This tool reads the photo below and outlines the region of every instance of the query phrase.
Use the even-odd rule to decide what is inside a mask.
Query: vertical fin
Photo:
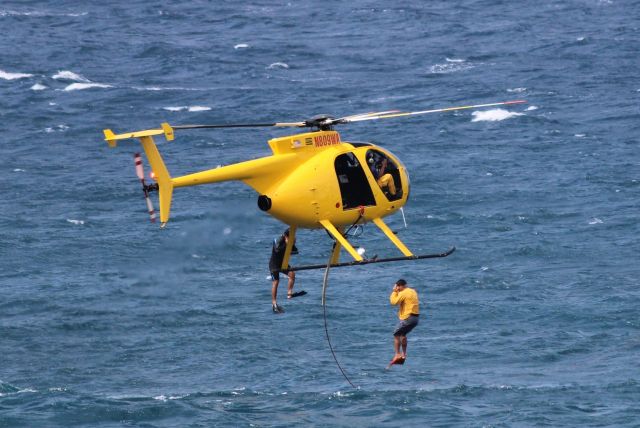
[[[109,146],[113,148],[117,145],[116,141],[116,137],[115,135],[111,129],[105,129],[104,131],[105,139],[108,143]]]
[[[160,215],[161,227],[164,227],[170,216],[170,212],[173,188],[173,184],[171,178],[160,154],[151,136],[141,136],[140,141],[157,180],[159,187],[159,193]]]

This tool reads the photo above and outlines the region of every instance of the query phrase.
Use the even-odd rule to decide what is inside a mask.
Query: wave
[[[62,124],[61,124],[54,127],[49,127],[45,128],[45,132],[48,133],[57,132],[55,131],[60,131],[62,132],[67,130],[68,128],[69,130],[69,126]]]
[[[0,10],[0,17],[24,16],[33,17],[77,17],[84,16],[88,15],[88,12],[66,13],[55,13],[43,11],[26,11],[4,10]]]
[[[13,80],[32,77],[33,76],[32,74],[24,73],[13,73],[7,72],[3,70],[0,70],[0,79],[9,80]]]
[[[236,44],[234,47],[235,50],[240,49],[249,48],[250,46],[251,45],[244,43],[240,43],[242,44]]]
[[[289,65],[283,62],[276,62],[271,64],[266,68],[269,69],[289,69],[290,67]]]
[[[429,69],[429,74],[447,74],[461,71],[465,71],[476,67],[476,65],[471,63],[466,63],[466,61],[462,59],[454,59],[446,58],[446,62],[432,65]]]
[[[81,90],[93,88],[110,88],[114,87],[111,85],[96,83],[72,83],[63,89],[64,91],[68,91]]]
[[[211,110],[211,107],[203,106],[169,106],[167,107],[163,107],[164,110],[177,112],[178,111],[187,111],[192,112],[207,111]]]
[[[32,86],[31,87],[30,89],[35,91],[39,91],[47,89],[47,86],[43,85],[39,83],[37,83]]]
[[[473,117],[472,122],[487,121],[501,121],[513,117],[519,116],[523,116],[524,113],[511,112],[503,109],[498,108],[484,111],[474,111],[472,114]]]
[[[133,86],[132,89],[140,91],[206,91],[211,89],[205,88],[198,88],[176,87],[170,87],[148,86],[150,87]]]
[[[62,70],[53,75],[52,78],[56,80],[70,80],[78,82],[84,82],[88,83],[91,81],[84,77],[71,71],[66,70]]]
[[[39,392],[32,388],[19,388],[11,384],[0,381],[0,397],[16,394],[31,392]]]

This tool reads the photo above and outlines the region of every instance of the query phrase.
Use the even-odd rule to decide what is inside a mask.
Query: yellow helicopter
[[[142,184],[152,221],[156,218],[148,193],[157,190],[159,194],[161,228],[165,226],[169,219],[173,192],[175,188],[236,180],[244,182],[258,193],[257,207],[289,226],[290,236],[282,264],[283,269],[288,267],[297,228],[324,229],[336,240],[329,265],[338,266],[439,257],[446,257],[454,251],[455,247],[442,254],[414,255],[382,219],[403,207],[409,198],[410,183],[406,168],[397,157],[384,148],[368,143],[344,142],[334,127],[341,124],[477,108],[525,103],[520,100],[410,112],[390,111],[364,113],[338,118],[319,115],[307,121],[243,124],[191,125],[172,126],[164,122],[160,128],[120,134],[116,134],[109,129],[104,130],[105,139],[111,147],[115,147],[118,140],[139,139],[152,169],[152,175],[156,183],[147,185],[144,180],[141,158],[136,154],[136,169]],[[273,155],[177,177],[170,175],[152,137],[162,135],[168,141],[174,140],[174,130],[236,128],[245,127],[312,128],[308,132],[272,139],[268,142]],[[373,260],[364,258],[349,242],[345,236],[345,228],[372,221],[404,256],[400,257]],[[355,261],[339,263],[340,252],[343,247]],[[325,264],[291,268],[295,270],[324,268]]]

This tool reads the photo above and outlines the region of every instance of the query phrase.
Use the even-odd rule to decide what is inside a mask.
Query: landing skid
[[[414,260],[446,257],[453,253],[456,249],[455,245],[445,252],[444,253],[408,256],[379,259],[375,258],[369,259],[365,259],[361,261],[355,261],[331,264],[328,266],[333,267],[358,266],[370,264],[401,261],[409,261]],[[328,264],[319,264],[317,265],[306,265],[295,267],[290,267],[288,271],[297,271],[319,269],[326,269]]]

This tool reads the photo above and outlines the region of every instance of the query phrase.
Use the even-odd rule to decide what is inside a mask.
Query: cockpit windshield
[[[389,201],[394,201],[402,198],[402,183],[399,169],[395,162],[382,152],[374,149],[369,149],[366,154],[367,163],[370,170],[378,185]]]

